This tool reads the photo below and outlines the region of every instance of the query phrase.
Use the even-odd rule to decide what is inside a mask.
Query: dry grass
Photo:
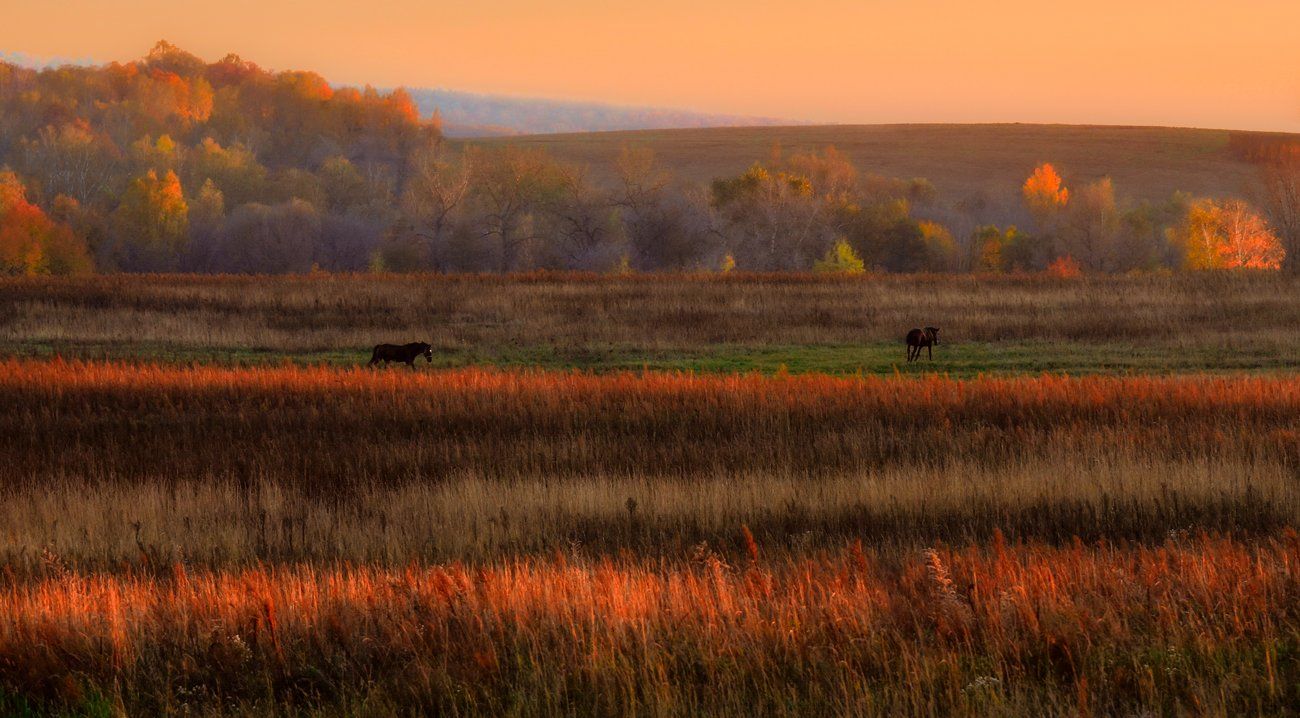
[[[798,551],[857,538],[906,549],[935,540],[980,541],[1000,529],[1012,536],[1067,542],[1071,537],[1158,540],[1171,530],[1198,529],[1261,535],[1296,524],[1300,379],[1255,378],[911,379],[607,374],[465,370],[418,373],[293,367],[248,369],[12,361],[0,365],[0,428],[6,488],[2,520],[10,569],[38,575],[49,561],[79,569],[139,569],[179,560],[217,567],[266,561],[341,560],[401,564],[409,560],[486,559],[573,549],[672,556],[705,541],[730,552],[742,524],[768,544]]]
[[[943,327],[946,342],[1041,342],[1118,343],[1138,349],[1155,345],[1173,354],[1189,349],[1205,349],[1231,355],[1253,347],[1280,355],[1300,353],[1300,283],[1276,273],[1204,273],[1174,276],[1112,277],[1066,280],[1035,277],[909,276],[824,277],[798,275],[601,277],[580,275],[466,276],[151,277],[115,276],[68,279],[0,278],[0,346],[15,354],[38,345],[138,347],[143,357],[160,347],[200,349],[264,349],[283,353],[345,351],[359,353],[378,342],[426,338],[439,350],[495,353],[532,347],[558,347],[598,354],[623,345],[646,350],[733,346],[741,348],[897,343],[910,327],[927,324]]]
[[[0,714],[82,714],[807,715],[1088,715],[1285,713],[1300,702],[1300,432],[1300,377],[908,378],[474,370],[424,371],[1,360],[0,377]],[[587,342],[631,331],[618,322],[574,322],[585,302],[632,324],[657,311],[652,341],[710,342],[708,326],[666,323],[666,308],[693,301],[726,331],[758,341],[845,331],[832,321],[784,333],[756,317],[803,316],[909,283],[926,283],[986,331],[1016,332],[1033,302],[1109,303],[1108,288],[1128,291],[1132,310],[1090,320],[1048,315],[1033,331],[1125,336],[1146,331],[1174,342],[1293,342],[1272,326],[1288,313],[1289,282],[1262,275],[1221,280],[1212,278],[1108,280],[1079,287],[1030,279],[838,281],[762,278],[284,279],[269,283],[181,278],[4,284],[15,312],[87,313],[57,331],[107,331],[128,342],[138,310],[232,323],[224,342],[249,343],[253,325],[281,316],[286,337],[306,343],[357,331],[368,311],[404,322],[403,291],[467,298],[516,313],[514,330],[482,328],[465,342],[492,342],[513,334]],[[764,308],[729,325],[703,299],[716,294]],[[1163,320],[1196,312],[1202,322],[1178,338]],[[635,305],[593,298],[640,291],[652,297]],[[295,331],[292,322],[316,312],[322,323]],[[1000,306],[988,290],[1022,298]]]
[[[590,476],[564,479],[491,480],[469,474],[391,487],[367,485],[330,499],[267,480],[250,486],[195,481],[131,483],[48,482],[4,493],[0,509],[1,561],[15,577],[41,577],[64,571],[152,572],[176,563],[220,569],[273,562],[352,563],[388,566],[455,560],[481,562],[521,556],[550,556],[557,552],[595,556],[628,552],[646,556],[684,556],[703,544],[728,557],[743,554],[742,526],[773,552],[798,554],[860,538],[883,552],[909,551],[938,540],[959,543],[984,541],[1000,530],[1011,536],[1064,543],[1074,538],[1160,541],[1172,532],[1211,530],[1249,536],[1300,525],[1300,492],[1293,467],[1239,459],[1169,462],[1068,454],[994,467],[955,463],[938,472],[930,468],[890,468],[849,475],[693,475],[687,478]]]
[[[0,449],[10,486],[72,478],[105,481],[231,480],[245,484],[265,479],[331,494],[359,485],[433,481],[468,470],[491,479],[611,475],[692,476],[739,473],[851,473],[891,466],[943,467],[954,462],[993,466],[1060,450],[1095,456],[1100,449],[1153,461],[1236,458],[1297,463],[1296,417],[1300,415],[1300,378],[1028,378],[961,381],[936,377],[914,380],[796,376],[772,379],[754,375],[610,374],[460,370],[418,373],[295,367],[240,369],[8,361],[0,365],[0,432],[10,439]]]
[[[1300,543],[1294,535],[1248,544],[1221,538],[1179,538],[1151,547],[1009,545],[951,550],[941,547],[886,561],[857,546],[803,558],[767,558],[763,544],[751,544],[751,557],[731,564],[705,551],[692,561],[646,562],[635,559],[510,560],[478,569],[457,564],[402,569],[281,567],[212,574],[177,568],[160,578],[68,575],[11,587],[0,596],[0,686],[24,691],[6,706],[86,704],[138,714],[223,710],[267,714],[325,707],[347,714],[710,715],[1082,715],[1286,713],[1299,702]]]

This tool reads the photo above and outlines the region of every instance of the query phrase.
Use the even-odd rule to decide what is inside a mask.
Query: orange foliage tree
[[[1052,164],[1044,163],[1037,167],[1021,188],[1026,206],[1034,217],[1040,230],[1050,227],[1057,213],[1068,204],[1070,196],[1069,190],[1064,186],[1060,176]]]
[[[12,172],[0,172],[0,273],[26,275],[83,273],[90,271],[92,265],[86,245],[66,225],[53,221],[38,207],[27,200],[24,186]]]
[[[1083,273],[1079,262],[1068,255],[1066,255],[1058,258],[1048,265],[1046,271],[1048,275],[1056,278],[1067,279],[1080,277]]]
[[[1172,231],[1174,243],[1182,249],[1184,267],[1188,269],[1276,269],[1281,266],[1285,253],[1280,240],[1269,228],[1266,222],[1245,203],[1239,200],[1218,201],[1205,199],[1193,202],[1179,226]]]

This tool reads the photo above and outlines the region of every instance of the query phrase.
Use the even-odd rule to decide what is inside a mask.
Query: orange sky
[[[272,69],[314,69],[334,82],[439,87],[484,92],[592,100],[832,122],[997,121],[1164,124],[1300,131],[1300,0],[1098,0],[1062,3],[1045,0],[638,0],[458,0],[217,0],[200,3],[186,0],[46,1],[7,0],[0,21],[0,50],[30,55],[125,60],[142,56],[157,39],[166,38],[210,60],[232,51]]]

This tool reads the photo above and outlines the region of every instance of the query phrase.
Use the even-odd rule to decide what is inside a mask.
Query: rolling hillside
[[[1072,185],[1110,175],[1120,196],[1161,201],[1177,190],[1208,196],[1250,195],[1255,177],[1255,168],[1229,151],[1230,131],[1176,128],[1043,125],[905,125],[762,127],[664,130],[527,136],[508,140],[524,145],[544,147],[560,159],[588,163],[598,177],[609,177],[611,162],[625,143],[652,148],[661,162],[684,179],[701,182],[742,171],[754,161],[764,159],[778,142],[787,153],[834,145],[864,170],[895,177],[925,177],[932,181],[945,197],[954,200],[984,191],[992,199],[1014,194],[1037,162],[1053,161]]]
[[[444,131],[451,137],[497,137],[509,135],[568,132],[591,132],[652,129],[788,125],[790,120],[699,112],[669,108],[624,106],[604,103],[496,95],[440,89],[415,88],[408,91],[423,116],[430,116],[436,111],[441,115]]]

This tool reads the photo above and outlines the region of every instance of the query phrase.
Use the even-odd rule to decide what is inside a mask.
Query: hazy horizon
[[[795,10],[779,3],[718,2],[702,5],[673,0],[655,6],[575,0],[562,4],[509,0],[433,8],[411,0],[382,0],[360,9],[341,0],[321,0],[308,11],[293,2],[229,0],[218,13],[180,15],[162,0],[140,0],[128,7],[82,0],[56,0],[9,9],[0,34],[0,49],[37,58],[68,57],[121,61],[137,59],[162,37],[211,61],[231,51],[273,69],[310,69],[339,84],[440,88],[482,94],[847,124],[1001,122],[1148,125],[1300,131],[1300,48],[1291,36],[1300,22],[1300,5],[1282,0],[1248,0],[1229,8],[1210,1],[1131,3],[1097,0],[1086,14],[1019,0],[1003,0],[974,7],[956,0],[910,3],[815,0]]]

